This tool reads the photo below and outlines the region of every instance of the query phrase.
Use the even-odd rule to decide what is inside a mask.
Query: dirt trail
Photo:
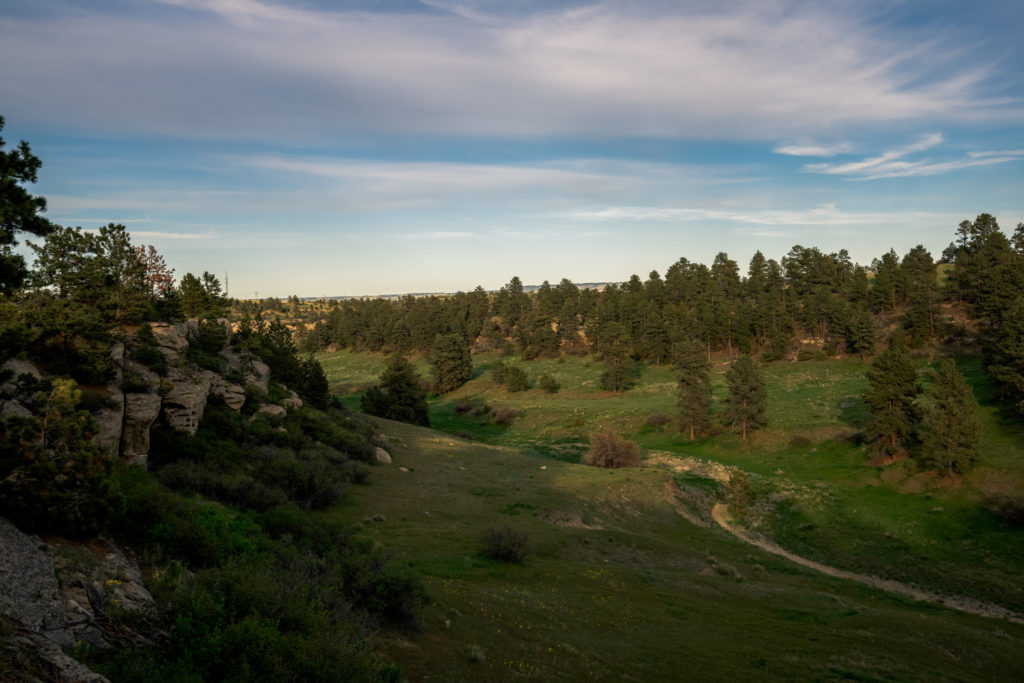
[[[715,522],[726,531],[743,541],[767,552],[784,558],[794,563],[830,576],[853,581],[919,601],[937,604],[960,611],[984,617],[1003,619],[1020,624],[1024,624],[1024,617],[1006,608],[996,605],[958,596],[945,596],[915,588],[901,582],[848,571],[828,566],[792,553],[759,535],[731,525],[726,506],[717,502],[712,509],[712,516]]]

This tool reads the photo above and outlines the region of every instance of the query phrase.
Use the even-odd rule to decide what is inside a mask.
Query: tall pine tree
[[[965,379],[951,359],[942,361],[934,376],[934,383],[927,393],[928,401],[923,411],[920,433],[922,445],[920,459],[922,466],[938,469],[945,474],[962,473],[977,459],[980,430],[976,399]]]
[[[688,340],[679,344],[675,359],[677,371],[679,416],[681,428],[689,433],[690,441],[694,440],[697,434],[705,432],[710,426],[711,393],[709,375],[709,368],[703,344],[697,340]]]
[[[891,456],[907,449],[915,433],[920,413],[914,402],[921,390],[915,368],[900,339],[895,339],[890,348],[877,357],[865,373],[870,386],[862,396],[871,409],[872,418],[868,426],[869,437],[878,452]]]
[[[767,417],[766,413],[767,399],[765,383],[762,373],[750,356],[743,354],[733,363],[725,375],[729,393],[725,413],[726,420],[741,433],[741,439],[746,440],[748,430],[757,429],[767,424]]]

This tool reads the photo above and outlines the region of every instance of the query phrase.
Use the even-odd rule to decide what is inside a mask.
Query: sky
[[[779,260],[796,244],[834,252],[844,248],[864,266],[893,247],[900,254],[921,243],[938,258],[960,221],[991,212],[1009,233],[1024,217],[1024,2],[1001,0],[690,1],[432,0],[0,0],[0,108],[7,145],[26,139],[44,163],[32,192],[46,197],[51,221],[90,230],[111,222],[127,225],[134,243],[155,245],[178,275],[213,271],[236,297],[361,295],[499,288],[516,275],[526,284],[617,281],[664,271],[681,257],[708,264],[723,250],[745,270],[755,250]]]

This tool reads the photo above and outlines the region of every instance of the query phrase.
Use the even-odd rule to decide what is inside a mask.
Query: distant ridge
[[[416,298],[430,296],[452,296],[459,292],[411,292],[402,294],[393,293],[387,294],[347,295],[338,295],[319,297],[299,297],[300,301],[336,300],[353,300],[376,299],[394,300],[407,296]],[[573,283],[580,289],[590,289],[601,291],[610,284],[622,284],[617,282],[590,282],[586,283]],[[532,292],[539,289],[541,285],[523,285],[523,292]],[[485,290],[490,294],[496,293],[500,290]]]

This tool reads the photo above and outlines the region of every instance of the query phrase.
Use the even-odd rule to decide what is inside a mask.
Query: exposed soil
[[[853,581],[916,600],[940,605],[963,612],[990,618],[1004,619],[1019,624],[1024,624],[1024,617],[1004,607],[959,596],[948,596],[920,589],[901,582],[853,572],[836,568],[802,557],[784,549],[775,543],[757,534],[731,525],[726,505],[716,502],[712,509],[712,518],[720,527],[740,540],[799,565],[829,576]]]

